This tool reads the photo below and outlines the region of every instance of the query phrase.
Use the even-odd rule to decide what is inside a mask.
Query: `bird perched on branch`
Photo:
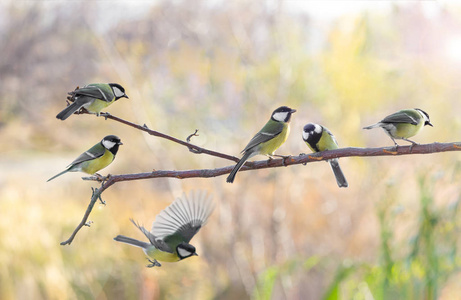
[[[108,106],[120,98],[129,98],[125,93],[125,89],[119,84],[115,83],[97,83],[87,85],[82,88],[77,88],[73,91],[69,93],[70,97],[68,98],[72,103],[59,113],[56,118],[63,120],[67,119],[68,117],[82,108],[86,109],[90,113],[97,114],[98,116],[102,109]]]
[[[191,192],[188,197],[184,194],[165,209],[160,212],[156,217],[153,223],[151,231],[149,231],[131,219],[132,223],[146,235],[149,242],[140,241],[136,239],[120,235],[116,236],[113,240],[142,248],[144,252],[149,258],[150,263],[147,267],[162,266],[158,261],[169,262],[176,262],[192,256],[197,256],[195,247],[189,243],[194,236],[207,221],[214,208],[214,204],[209,196],[204,192],[199,191],[195,193]]]
[[[115,158],[116,153],[118,152],[119,146],[123,144],[120,139],[120,138],[114,135],[109,135],[104,137],[101,141],[88,150],[83,153],[68,166],[65,170],[58,174],[47,180],[47,182],[65,173],[69,172],[73,172],[80,171],[93,175],[98,171],[108,166]]]
[[[311,150],[314,152],[319,152],[328,150],[339,149],[338,144],[335,138],[331,132],[325,127],[321,125],[312,123],[309,123],[304,126],[302,135],[303,139]],[[341,169],[337,158],[328,160],[334,173],[337,183],[339,187],[348,187],[348,183]]]
[[[282,106],[273,111],[270,119],[265,125],[250,141],[241,153],[243,153],[242,157],[230,173],[226,181],[232,183],[234,180],[237,173],[246,161],[250,158],[258,154],[272,156],[277,149],[286,141],[290,130],[290,125],[291,115],[297,111],[286,106]]]
[[[384,119],[377,123],[363,128],[364,129],[370,129],[380,127],[388,134],[393,141],[396,147],[399,147],[395,139],[401,139],[412,143],[412,146],[418,143],[408,139],[408,138],[416,135],[424,126],[428,125],[433,127],[430,121],[429,115],[424,111],[420,109],[417,108],[413,109],[409,109],[401,110],[384,118]]]

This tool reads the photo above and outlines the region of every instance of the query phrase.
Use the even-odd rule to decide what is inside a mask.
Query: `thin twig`
[[[193,136],[200,136],[197,134],[198,130],[199,129],[195,129],[195,132],[189,135],[186,139],[187,143],[190,143],[190,141]],[[195,153],[195,154],[199,154],[202,153],[197,150],[193,148],[189,148],[189,151]]]
[[[199,129],[195,129],[195,132],[189,135],[186,139],[186,140],[189,144],[191,139],[193,136],[200,136],[197,134],[198,130]]]

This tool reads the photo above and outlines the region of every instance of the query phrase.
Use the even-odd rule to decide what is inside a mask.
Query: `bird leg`
[[[108,120],[106,119],[112,115],[108,112],[99,112],[101,113],[97,113],[98,118],[100,116],[101,116],[105,118],[105,120]]]
[[[94,173],[98,175],[98,176],[97,175],[99,181],[101,181],[101,184],[104,185],[106,181],[110,179],[112,176],[113,175],[109,174],[106,176],[105,177],[97,173]],[[101,177],[98,177],[99,175]]]
[[[383,152],[395,155],[399,152],[396,151],[398,150],[398,146],[399,146],[393,137],[389,135],[389,136],[392,140],[393,141],[395,146],[394,145],[393,152],[391,149],[391,151],[384,149],[383,148]]]
[[[286,166],[286,162],[285,160],[292,157],[290,156],[292,155],[283,156],[285,155],[278,155],[275,154],[271,155],[267,155],[269,156],[269,160],[275,159],[273,158],[275,157],[279,157],[283,159],[282,161],[282,165],[286,167],[287,165]]]
[[[151,268],[156,266],[161,267],[161,264],[155,259],[151,260],[149,257],[148,260],[151,264],[150,264],[145,267]]]
[[[95,173],[92,175],[96,177],[98,181],[103,182],[106,180],[106,177],[103,176],[97,173]]]
[[[391,138],[395,145],[395,146],[396,151],[399,145],[398,144],[392,136]]]
[[[412,151],[413,146],[418,145],[420,144],[418,143],[417,143],[411,140],[404,138],[402,139],[408,142],[412,143],[412,145],[410,147],[410,154]]]

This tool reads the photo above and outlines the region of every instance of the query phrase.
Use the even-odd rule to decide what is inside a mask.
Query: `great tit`
[[[250,141],[241,153],[243,153],[242,157],[230,173],[226,181],[230,183],[234,181],[236,174],[246,161],[250,158],[258,154],[272,156],[277,149],[285,142],[288,136],[290,129],[289,125],[292,113],[297,111],[286,106],[282,106],[274,110],[269,121],[265,125]]]
[[[370,129],[380,127],[382,127],[384,130],[390,137],[393,141],[397,148],[398,145],[394,139],[401,139],[409,142],[413,145],[418,144],[414,141],[407,139],[417,134],[425,125],[433,126],[430,121],[429,115],[424,111],[420,109],[416,108],[414,109],[409,109],[401,110],[384,118],[384,119],[377,123],[363,128],[364,129]]]
[[[47,180],[47,182],[63,174],[68,172],[72,172],[81,171],[91,175],[102,169],[106,167],[113,161],[118,150],[120,145],[124,145],[123,144],[118,136],[113,135],[109,135],[104,137],[101,141],[85,152],[83,153],[76,159],[62,172],[58,174]]]
[[[198,191],[194,193],[191,192],[188,198],[185,193],[157,215],[153,223],[151,231],[149,231],[131,219],[132,223],[146,236],[149,242],[140,241],[132,238],[121,235],[116,236],[113,240],[142,248],[151,263],[147,267],[162,266],[158,261],[167,262],[176,262],[192,256],[197,256],[195,247],[189,243],[194,236],[207,221],[214,208],[214,204],[209,196],[204,192]]]
[[[319,152],[328,150],[339,149],[338,144],[333,134],[325,127],[321,125],[312,123],[309,123],[304,126],[302,135],[303,139],[311,150],[314,152]],[[334,173],[337,183],[339,187],[348,187],[347,181],[341,169],[337,158],[328,160]]]
[[[115,83],[98,83],[86,85],[82,88],[78,88],[68,94],[72,97],[68,98],[74,102],[68,106],[55,117],[62,120],[66,119],[75,112],[79,111],[81,108],[85,108],[88,112],[99,115],[102,109],[108,106],[120,98],[129,98],[125,93],[125,89],[119,84]]]

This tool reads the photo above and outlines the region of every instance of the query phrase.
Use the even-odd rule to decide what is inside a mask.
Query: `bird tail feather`
[[[47,180],[47,182],[48,182],[54,179],[59,176],[63,175],[63,174],[68,172],[70,170],[68,169],[65,170],[59,173]]]
[[[246,161],[250,158],[253,153],[249,151],[247,151],[239,161],[230,173],[226,180],[229,183],[233,183],[234,180],[237,173]]]
[[[340,167],[339,163],[337,159],[333,159],[329,161],[331,167],[334,173],[337,183],[339,187],[348,187],[348,183]]]
[[[68,106],[57,115],[56,118],[61,120],[65,120],[75,112],[79,110],[82,106],[81,103],[77,103],[77,101],[75,101],[75,102]]]
[[[114,238],[115,242],[116,241],[124,243],[138,247],[145,249],[147,249],[151,244],[128,237],[121,235],[119,235]]]
[[[372,125],[364,127],[362,128],[364,129],[371,129],[381,127],[381,124],[379,123],[377,123]]]

